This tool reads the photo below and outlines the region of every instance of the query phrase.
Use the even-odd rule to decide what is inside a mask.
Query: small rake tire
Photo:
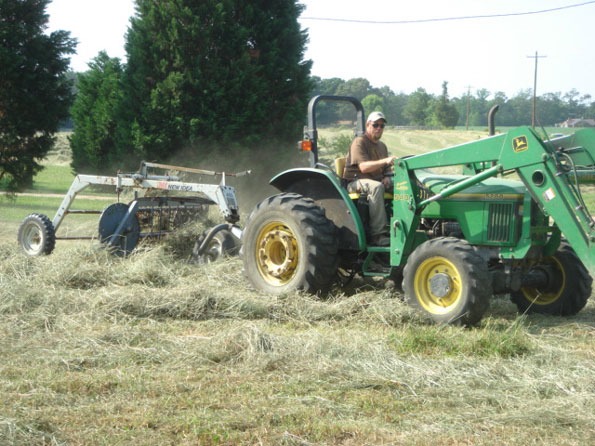
[[[19,244],[26,254],[33,256],[44,255],[48,255],[52,253],[55,247],[56,238],[54,228],[51,220],[43,214],[34,213],[27,216],[20,225],[18,232],[18,240]]]
[[[409,257],[403,271],[403,287],[408,304],[430,317],[436,323],[468,326],[477,324],[489,306],[489,300],[492,294],[491,280],[486,262],[467,241],[451,237],[445,237],[428,240],[417,247]]]
[[[511,293],[511,299],[517,306],[520,313],[537,313],[558,316],[571,316],[577,314],[586,304],[592,292],[592,279],[584,265],[573,250],[567,243],[563,243],[553,256],[543,259],[544,263],[554,267],[557,273],[549,287],[545,289],[531,288],[522,288],[518,291]]]
[[[98,230],[100,242],[107,245],[110,238],[116,231],[121,222],[127,214],[129,206],[123,203],[114,203],[105,208],[99,218]],[[140,224],[136,214],[131,216],[127,226],[126,226],[113,245],[109,247],[110,252],[118,256],[125,256],[131,253],[137,245],[140,237]]]
[[[204,264],[213,262],[221,258],[237,255],[239,249],[235,238],[230,231],[224,229],[217,232],[206,247],[203,253],[199,254],[199,248],[206,233],[196,242],[193,251],[193,257],[200,264]]]
[[[327,292],[336,276],[338,261],[337,231],[333,222],[326,217],[324,209],[316,204],[313,200],[294,193],[283,193],[268,198],[257,205],[247,220],[242,236],[242,255],[246,274],[254,287],[271,294],[281,294],[288,291],[301,290],[314,294]]]

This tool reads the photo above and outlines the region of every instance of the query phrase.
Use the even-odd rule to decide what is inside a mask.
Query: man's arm
[[[366,174],[370,174],[375,172],[379,170],[384,170],[384,168],[388,166],[393,164],[396,157],[394,156],[388,156],[388,157],[377,160],[364,161],[359,163],[359,168],[362,173]]]

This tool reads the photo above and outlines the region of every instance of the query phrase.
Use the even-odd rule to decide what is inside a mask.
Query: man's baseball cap
[[[387,121],[383,113],[378,111],[377,111],[370,113],[370,114],[367,119],[367,122],[375,122],[381,119],[387,122]]]

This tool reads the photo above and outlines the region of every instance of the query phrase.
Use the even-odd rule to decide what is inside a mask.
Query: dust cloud
[[[235,188],[242,220],[248,215],[255,205],[264,199],[279,192],[278,190],[269,184],[270,179],[282,171],[298,167],[305,167],[309,165],[307,153],[297,151],[297,143],[281,146],[262,146],[258,149],[232,148],[221,148],[213,149],[198,145],[185,148],[169,159],[164,163],[180,166],[231,174],[247,171],[251,171],[250,175],[240,176],[226,176],[226,184]],[[221,176],[195,175],[191,181],[214,184],[221,182]]]

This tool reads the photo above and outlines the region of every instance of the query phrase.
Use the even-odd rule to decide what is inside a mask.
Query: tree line
[[[313,76],[314,94],[321,94],[353,96],[359,99],[367,110],[382,110],[387,116],[391,125],[404,126],[427,126],[447,128],[458,126],[487,126],[487,113],[495,104],[500,106],[496,120],[498,125],[505,126],[531,125],[532,115],[533,94],[531,89],[523,89],[510,98],[500,91],[492,93],[486,89],[479,89],[459,97],[450,98],[448,94],[448,82],[443,82],[441,95],[433,95],[421,87],[409,94],[401,92],[396,93],[386,86],[379,88],[373,87],[367,79],[361,78],[345,80],[339,78],[323,79]],[[559,92],[542,94],[536,98],[537,119],[539,124],[545,126],[553,126],[570,118],[586,118],[595,119],[595,104],[590,95],[581,95],[575,88],[563,94]],[[354,119],[352,110],[348,107],[320,104],[318,122],[328,125],[337,122]]]
[[[410,94],[393,92],[389,87],[374,88],[366,79],[323,79],[311,75],[312,60],[304,60],[307,32],[300,27],[298,18],[304,7],[296,0],[238,2],[233,0],[190,0],[162,1],[136,0],[136,10],[126,35],[126,63],[101,51],[91,62],[87,71],[78,74],[68,71],[69,57],[76,49],[76,42],[65,30],[46,33],[48,18],[46,10],[50,0],[1,0],[0,5],[0,188],[15,190],[28,186],[41,167],[39,163],[53,146],[54,135],[64,121],[70,119],[74,126],[70,139],[73,170],[101,173],[136,167],[141,159],[162,162],[188,149],[196,157],[239,150],[248,152],[292,147],[301,136],[308,100],[315,94],[351,95],[361,100],[367,111],[382,110],[392,125],[435,126],[448,128],[458,125],[484,125],[488,109],[496,103],[502,105],[497,121],[500,126],[530,124],[531,93],[525,89],[510,99],[500,92],[492,94],[484,89],[462,97],[449,98],[448,82],[443,82],[441,95],[434,95],[421,88]],[[573,90],[565,94],[549,93],[538,97],[538,116],[542,125],[551,125],[571,117],[595,118],[595,102]],[[352,119],[350,107],[322,103],[318,123],[328,124]]]

